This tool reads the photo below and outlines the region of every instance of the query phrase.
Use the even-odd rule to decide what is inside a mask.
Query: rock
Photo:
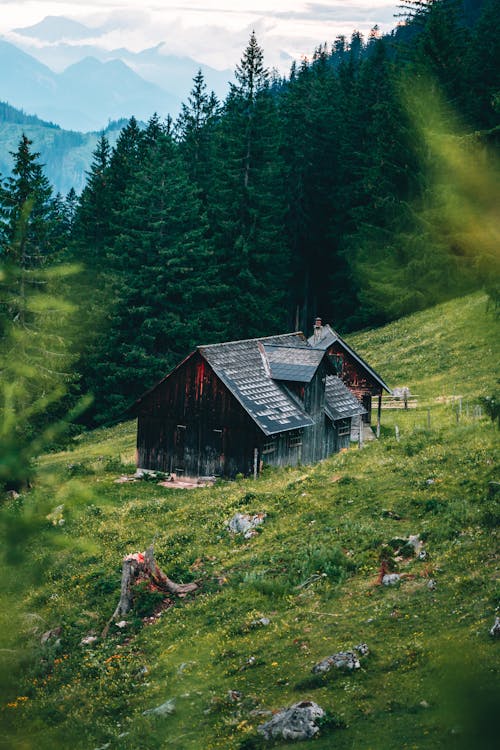
[[[80,645],[90,645],[98,640],[98,637],[94,635],[90,634],[82,639],[80,642]]]
[[[494,623],[489,632],[492,637],[500,637],[500,617],[496,617]]]
[[[60,626],[45,632],[41,635],[40,641],[42,645],[46,643],[51,639],[56,638],[61,634],[61,628]]]
[[[142,715],[146,715],[167,716],[173,714],[175,711],[175,699],[171,699],[164,702],[164,703],[157,707],[144,711]]]
[[[433,579],[429,579],[429,580],[427,583],[427,587],[430,591],[434,591],[436,589],[437,585],[435,580]]]
[[[266,617],[262,617],[258,619],[251,622],[251,627],[256,628],[254,627],[264,626],[264,627],[269,625],[270,623],[270,619]]]
[[[361,656],[365,656],[369,654],[369,649],[367,644],[366,643],[362,643],[355,646],[354,645],[354,650],[358,651],[358,652]]]
[[[390,574],[385,574],[382,579],[382,584],[386,586],[389,586],[397,584],[401,579],[400,575],[396,573],[388,573]]]
[[[350,670],[359,669],[361,665],[355,652],[353,651],[348,651],[344,652],[339,652],[322,660],[312,668],[312,673],[326,673],[333,667],[340,669],[345,669]]]
[[[413,548],[415,556],[419,556],[419,554],[423,547],[423,543],[420,539],[418,534],[416,535],[409,535],[407,542]]]
[[[126,628],[128,624],[127,621],[123,620],[114,624],[119,628],[121,629]]]
[[[256,527],[262,524],[266,516],[266,513],[258,513],[253,515],[237,513],[233,517],[227,524],[229,529],[233,533],[242,533],[246,539],[250,538],[257,534]]]
[[[319,705],[311,701],[304,701],[295,704],[288,708],[280,711],[273,716],[269,721],[264,724],[259,726],[257,730],[267,740],[279,739],[290,740],[305,740],[310,739],[318,733],[319,729],[316,722],[326,715],[324,711]]]
[[[229,690],[227,694],[227,697],[230,702],[238,702],[240,701],[242,697],[242,693],[240,691],[236,690]]]

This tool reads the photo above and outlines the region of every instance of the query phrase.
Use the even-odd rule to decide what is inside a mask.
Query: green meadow
[[[35,487],[19,497],[5,497],[1,510],[4,561],[1,582],[0,644],[2,661],[0,747],[10,750],[104,749],[249,750],[272,746],[348,750],[417,750],[493,748],[498,735],[499,639],[489,635],[498,610],[499,432],[479,401],[498,390],[499,324],[484,295],[475,294],[349,337],[349,341],[392,386],[408,386],[417,399],[416,409],[383,409],[381,439],[339,454],[313,466],[264,471],[256,481],[246,478],[191,490],[174,490],[149,481],[116,483],[118,477],[135,472],[135,422],[77,436],[65,451],[40,456]],[[144,586],[138,588],[133,611],[100,637],[119,600],[122,557],[152,545],[161,568],[176,582],[199,581],[195,594],[169,600]],[[328,713],[315,740],[266,743],[256,729],[275,711],[302,700],[314,700]],[[312,667],[325,657],[364,642],[370,648],[357,671],[313,674]],[[230,534],[226,525],[235,513],[267,514],[255,537]],[[379,585],[381,566],[402,576],[396,586]],[[425,554],[417,558],[404,544],[410,535],[419,535]],[[146,713],[170,701],[163,715]]]

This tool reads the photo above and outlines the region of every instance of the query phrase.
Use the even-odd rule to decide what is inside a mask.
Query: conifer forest
[[[12,157],[12,173],[0,182],[0,250],[3,268],[0,313],[9,382],[16,383],[16,370],[7,353],[14,348],[33,367],[42,362],[55,387],[47,404],[42,367],[35,375],[23,367],[24,390],[15,397],[26,402],[25,427],[12,439],[29,448],[56,414],[73,410],[71,418],[92,426],[122,420],[131,404],[197,345],[297,330],[309,333],[316,314],[343,332],[375,326],[482,287],[498,305],[499,280],[497,197],[500,96],[498,33],[499,0],[465,5],[454,0],[404,0],[401,24],[388,36],[374,28],[367,39],[357,32],[320,46],[284,77],[266,67],[264,52],[254,33],[243,51],[226,99],[219,102],[198,73],[177,120],[162,120],[154,114],[146,124],[130,118],[113,148],[103,134],[95,151],[82,194],[54,195],[34,144],[24,135]],[[40,353],[38,335],[42,327],[47,334]]]

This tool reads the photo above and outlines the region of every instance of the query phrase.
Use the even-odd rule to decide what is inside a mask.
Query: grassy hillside
[[[340,750],[492,748],[499,732],[495,709],[499,640],[489,636],[498,603],[497,528],[500,512],[488,484],[498,480],[498,428],[472,408],[478,395],[493,393],[498,362],[498,323],[478,294],[349,339],[392,385],[408,385],[421,399],[416,410],[383,413],[383,437],[360,451],[354,448],[312,467],[266,472],[256,482],[246,479],[192,491],[167,489],[150,482],[115,484],[120,473],[133,471],[135,425],[131,423],[85,435],[69,451],[41,457],[39,483],[28,495],[4,501],[2,533],[6,558],[0,631],[4,664],[1,700],[1,748],[107,748],[121,750],[152,748],[251,750],[263,746],[256,729],[272,711],[304,699],[315,701],[329,713],[318,737],[297,746]],[[122,629],[113,624],[107,638],[81,644],[86,636],[99,636],[118,602],[122,556],[146,548],[153,540],[159,565],[176,581],[199,580],[200,592],[162,607],[155,593],[142,590]],[[312,667],[323,658],[366,641],[370,650],[355,673],[312,674]],[[236,512],[267,513],[258,534],[249,540],[229,534],[225,524]],[[425,559],[395,553],[408,536],[418,534],[424,543]],[[382,560],[404,576],[393,588],[376,584]],[[162,716],[143,713],[172,700],[173,712]],[[461,414],[457,402],[445,403],[435,397],[463,395]],[[401,440],[394,438],[394,424],[400,427]]]

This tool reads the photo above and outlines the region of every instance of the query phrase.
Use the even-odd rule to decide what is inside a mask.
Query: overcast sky
[[[377,23],[383,32],[396,26],[397,0],[316,0],[310,3],[299,0],[146,0],[29,0],[0,0],[0,34],[15,41],[12,29],[36,24],[47,16],[63,16],[100,29],[94,40],[85,40],[110,48],[125,47],[137,51],[161,42],[165,42],[165,52],[189,56],[218,68],[233,68],[240,57],[251,30],[255,29],[269,66],[276,65],[286,70],[288,66],[288,56],[297,59],[310,55],[318,44],[325,41],[331,43],[338,34],[350,35],[355,28],[366,34]]]

